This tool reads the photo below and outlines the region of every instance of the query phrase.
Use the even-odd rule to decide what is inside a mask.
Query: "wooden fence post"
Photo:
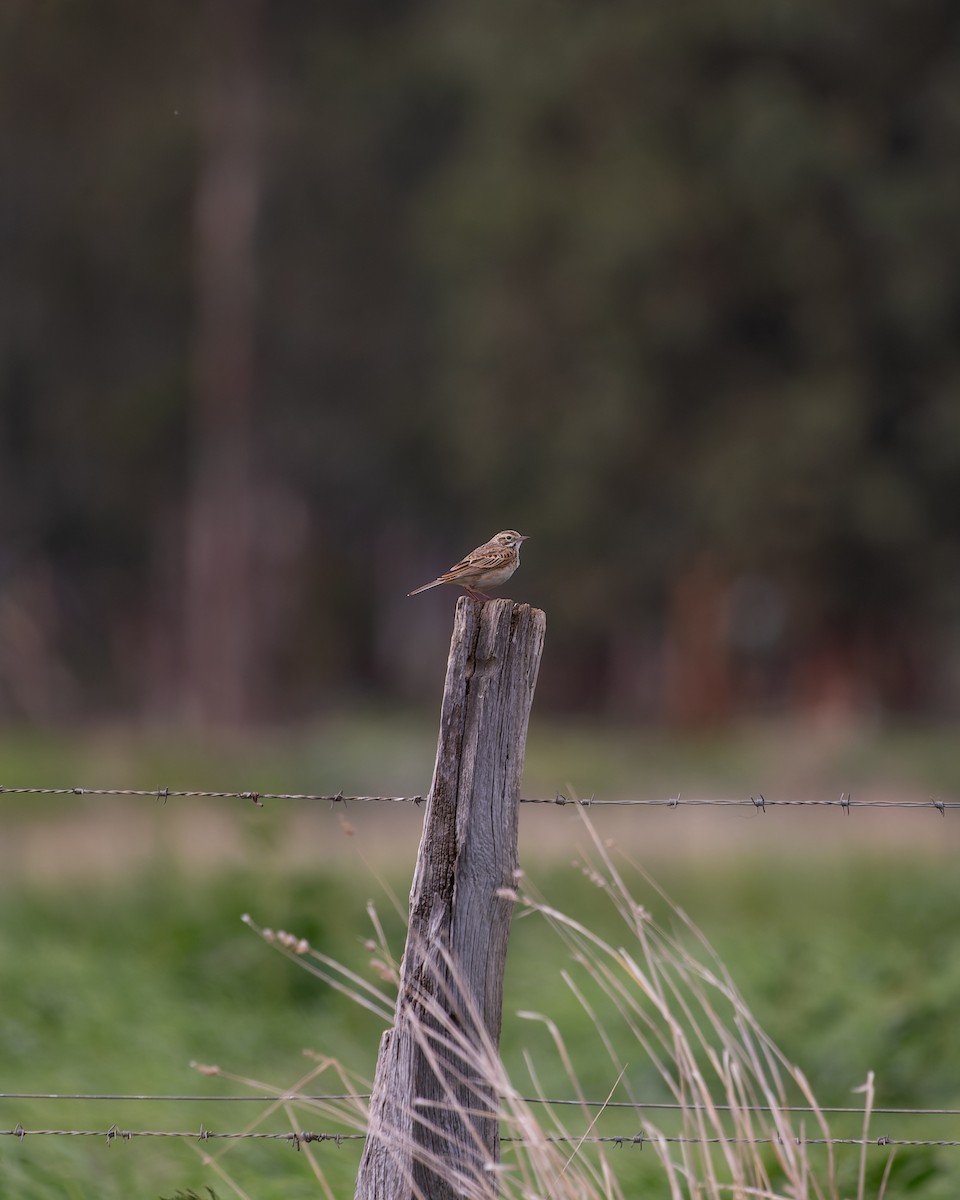
[[[496,1195],[496,1175],[486,1168],[500,1159],[496,1096],[483,1103],[465,1078],[470,1064],[451,1050],[444,1028],[476,1044],[482,1036],[498,1047],[501,1027],[503,975],[513,904],[498,891],[516,886],[519,792],[528,723],[547,623],[543,612],[505,599],[479,603],[463,596],[458,601],[448,661],[435,766],[410,898],[409,925],[394,1024],[382,1037],[371,1101],[368,1136],[359,1171],[354,1200],[409,1200],[413,1195],[439,1200]]]

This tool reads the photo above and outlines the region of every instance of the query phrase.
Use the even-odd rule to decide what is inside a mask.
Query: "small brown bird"
[[[491,600],[482,589],[499,587],[510,579],[520,565],[519,545],[528,538],[513,530],[506,530],[495,535],[491,540],[475,549],[459,562],[435,580],[416,589],[407,595],[411,596],[442,584],[457,584],[463,587],[472,598],[479,600]]]

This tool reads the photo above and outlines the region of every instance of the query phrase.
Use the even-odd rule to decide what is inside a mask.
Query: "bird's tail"
[[[443,578],[439,578],[416,589],[407,594],[408,596],[412,596],[430,589],[439,585],[445,582]]]

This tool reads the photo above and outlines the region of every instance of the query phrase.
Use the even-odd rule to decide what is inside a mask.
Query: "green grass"
[[[378,889],[372,881],[343,876],[285,878],[253,869],[197,878],[159,867],[135,881],[39,890],[26,887],[2,895],[3,1013],[0,1028],[3,1091],[214,1093],[237,1090],[236,1085],[196,1075],[188,1066],[193,1059],[283,1087],[304,1071],[303,1048],[336,1055],[348,1068],[371,1075],[381,1023],[274,952],[239,922],[247,909],[262,923],[288,929],[359,970],[367,969],[365,899]],[[879,1105],[960,1106],[960,1058],[953,1019],[960,1001],[960,945],[951,930],[960,902],[960,880],[952,868],[883,860],[825,872],[796,866],[778,870],[749,863],[692,876],[675,869],[666,884],[713,941],[763,1025],[809,1076],[821,1103],[857,1103],[850,1090],[876,1070]],[[191,1142],[11,1139],[0,1141],[0,1166],[10,1194],[89,1197],[172,1195],[179,1188],[228,1190],[201,1162]],[[503,1053],[516,1082],[523,1084],[522,1052],[531,1053],[548,1094],[571,1094],[543,1028],[512,1016],[519,1008],[543,1011],[559,1023],[587,1094],[604,1097],[614,1082],[594,1030],[559,977],[568,957],[537,915],[516,921],[508,966]],[[3,1100],[1,1127],[137,1128],[236,1129],[259,1110],[257,1105],[78,1103]],[[236,1180],[257,1197],[319,1195],[302,1156],[286,1146],[245,1143],[230,1149],[225,1160]],[[601,893],[577,871],[557,869],[536,880],[548,899],[601,933],[616,937],[616,921]],[[960,1151],[901,1151],[898,1168],[901,1191],[926,1198],[955,1195],[960,1179]],[[358,1154],[352,1147],[319,1146],[314,1151],[333,1172],[336,1195],[350,1195]],[[950,1123],[891,1117],[873,1121],[878,1136],[956,1136]],[[630,1063],[630,1083],[639,1094],[656,1095],[656,1081],[644,1061]],[[378,904],[394,946],[401,946],[402,924],[385,899]],[[661,902],[635,880],[637,896],[665,916]],[[642,1168],[634,1150],[618,1159],[628,1176]],[[634,1132],[633,1118],[619,1118],[614,1132]],[[339,1090],[333,1077],[317,1081],[318,1090]]]
[[[134,809],[96,799],[4,796],[5,840],[0,906],[0,1091],[233,1094],[239,1085],[191,1071],[193,1059],[282,1088],[305,1071],[304,1048],[336,1056],[348,1068],[370,1077],[382,1024],[263,944],[239,919],[247,911],[262,924],[291,930],[361,972],[368,969],[366,900],[373,896],[397,954],[402,946],[403,922],[353,847],[375,862],[405,902],[420,812],[382,815],[371,806],[346,812],[359,834],[343,836],[340,809],[137,801]],[[883,842],[884,851],[863,852],[882,817],[866,812],[834,814],[800,845],[782,812],[759,816],[727,810],[720,816],[738,853],[716,853],[689,840],[702,824],[697,812],[665,814],[654,873],[711,939],[767,1032],[807,1074],[821,1104],[857,1104],[851,1090],[876,1071],[878,1105],[960,1107],[960,941],[955,937],[960,881],[950,850],[960,815],[909,814]],[[931,730],[856,731],[826,738],[774,727],[694,740],[533,722],[524,792],[543,795],[570,788],[584,795],[734,794],[883,789],[949,797],[960,791],[960,771],[950,735]],[[427,788],[436,734],[432,715],[368,715],[330,719],[293,736],[215,750],[104,733],[71,739],[7,733],[0,738],[0,784],[11,786],[221,787],[242,790],[412,792]],[[3,1195],[108,1200],[214,1189],[222,1200],[232,1192],[199,1155],[225,1151],[210,1141],[0,1138]],[[559,1022],[586,1092],[605,1097],[614,1081],[592,1025],[559,977],[569,957],[539,916],[515,921],[507,972],[503,1052],[513,1079],[524,1084],[523,1053],[532,1055],[546,1092],[570,1095],[544,1027],[515,1018],[518,1009],[540,1010]],[[71,1128],[238,1129],[264,1106],[0,1100],[0,1128]],[[533,880],[549,901],[609,938],[621,937],[606,898],[570,861],[577,823],[574,809],[522,812]],[[247,1193],[259,1200],[321,1196],[305,1154],[280,1144],[243,1142],[228,1148],[223,1162]],[[960,1149],[899,1150],[888,1195],[940,1200],[960,1194]],[[654,1157],[626,1148],[614,1158],[629,1194],[661,1194]],[[355,1146],[319,1145],[312,1149],[330,1173],[335,1196],[351,1196],[359,1153]],[[875,1135],[956,1138],[956,1121],[874,1117]],[[646,835],[656,813],[632,812],[628,851],[648,863]],[[39,836],[41,872],[9,850],[23,830]],[[627,1064],[634,1091],[652,1094],[658,1083],[643,1060]],[[127,813],[144,814],[150,851],[133,853]],[[635,895],[669,923],[664,903],[636,877]],[[541,856],[540,831],[562,827],[573,833]],[[636,1132],[634,1118],[604,1118],[615,1132]],[[187,866],[174,827],[197,844]],[[330,1073],[315,1082],[316,1090],[340,1090]],[[859,1132],[854,1117],[837,1132]],[[290,841],[301,851],[291,867]]]
[[[535,709],[527,742],[525,794],[551,795],[570,787],[580,796],[729,795],[851,791],[862,794],[880,789],[949,798],[960,795],[960,757],[955,753],[956,733],[954,727],[856,724],[811,725],[771,722],[691,735],[606,722],[602,725],[540,716]],[[0,731],[0,786],[204,787],[263,791],[423,792],[428,788],[436,740],[436,712],[365,710],[332,714],[288,732],[222,744],[151,733],[135,736],[109,728],[66,735],[18,729]],[[9,812],[21,805],[15,796],[3,798]]]

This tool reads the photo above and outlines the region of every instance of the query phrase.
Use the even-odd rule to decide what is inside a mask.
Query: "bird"
[[[415,589],[407,595],[412,596],[442,584],[459,584],[474,599],[483,601],[492,599],[481,589],[499,587],[508,581],[520,565],[520,544],[529,537],[514,530],[506,530],[498,533],[487,542],[476,548],[443,574],[433,581]]]

